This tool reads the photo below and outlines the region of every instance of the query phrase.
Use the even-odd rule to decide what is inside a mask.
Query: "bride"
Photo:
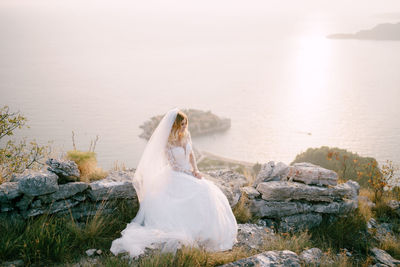
[[[217,251],[230,250],[236,241],[237,223],[226,197],[218,187],[212,182],[203,178],[198,170],[192,146],[190,134],[188,130],[188,117],[178,109],[174,108],[166,113],[150,138],[143,153],[132,181],[138,196],[140,207],[136,216],[121,233],[121,237],[113,241],[110,250],[115,255],[127,251],[131,257],[135,257],[145,252],[145,248],[160,248],[162,252],[174,252],[183,245],[201,248],[210,251]]]

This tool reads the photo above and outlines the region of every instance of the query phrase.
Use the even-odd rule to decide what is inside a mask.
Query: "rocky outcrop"
[[[183,111],[188,117],[189,122],[188,127],[192,137],[199,136],[216,132],[228,130],[231,126],[231,121],[227,118],[221,118],[217,116],[209,111],[204,112],[204,111],[193,109],[188,110],[184,109]],[[140,126],[144,131],[139,136],[148,140],[159,123],[164,115],[159,115],[151,118]]]
[[[281,266],[296,267],[300,267],[300,260],[297,254],[291,251],[287,250],[281,251],[268,251],[246,258],[230,263],[222,265],[220,265],[224,267],[245,266]]]
[[[250,200],[250,210],[253,215],[267,221],[273,221],[280,231],[284,232],[301,230],[307,228],[312,228],[321,224],[324,217],[340,216],[352,212],[358,205],[358,195],[359,187],[358,183],[351,181],[341,184],[337,184],[337,174],[331,171],[315,165],[307,163],[298,163],[291,166],[287,166],[283,163],[269,162],[261,166],[261,170],[252,186],[241,189],[246,194]]]

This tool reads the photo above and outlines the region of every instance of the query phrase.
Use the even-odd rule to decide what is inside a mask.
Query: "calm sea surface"
[[[207,16],[161,16],[157,14],[142,14],[136,10],[97,9],[89,10],[62,6],[44,7],[0,5],[0,106],[7,105],[28,117],[30,129],[19,130],[17,137],[25,136],[44,144],[51,140],[60,152],[72,149],[71,132],[74,131],[78,149],[87,150],[92,139],[99,135],[96,151],[102,168],[110,168],[116,160],[130,167],[136,167],[146,142],[138,137],[141,132],[140,125],[152,116],[164,113],[173,107],[209,110],[220,116],[231,118],[232,126],[228,132],[193,139],[194,145],[199,149],[235,159],[253,162],[282,161],[289,164],[297,154],[311,147],[334,146],[376,158],[381,162],[388,159],[400,164],[400,42],[386,41],[330,40],[324,36],[337,32],[351,32],[372,27],[378,23],[394,21],[376,17],[363,17],[358,20],[337,21],[333,18],[309,17],[287,18],[256,16],[247,13],[240,17],[231,16],[219,17],[214,14]]]

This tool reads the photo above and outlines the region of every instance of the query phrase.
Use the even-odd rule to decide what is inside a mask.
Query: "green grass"
[[[100,249],[104,251],[108,251],[113,240],[119,237],[121,232],[135,215],[136,211],[133,206],[120,200],[114,215],[101,215],[102,210],[100,208],[97,214],[87,219],[86,223],[82,226],[70,217],[59,217],[47,215],[43,215],[36,218],[31,218],[24,222],[17,222],[9,220],[0,221],[0,261],[9,261],[17,259],[22,259],[26,265],[38,264],[41,265],[49,265],[55,263],[61,263],[73,262],[80,258],[88,248],[94,248]]]
[[[345,248],[353,252],[361,257],[363,257],[369,253],[369,248],[374,245],[368,236],[365,216],[361,213],[359,209],[357,209],[352,213],[351,213],[346,216],[338,218],[336,221],[330,223],[328,218],[324,218],[320,226],[310,230],[312,243],[317,247],[323,250],[332,250],[336,253],[339,253],[341,249]]]

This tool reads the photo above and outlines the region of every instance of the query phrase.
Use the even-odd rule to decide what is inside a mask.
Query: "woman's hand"
[[[199,179],[202,179],[202,177],[199,171],[197,170],[196,170],[192,172],[194,174],[192,175]]]

